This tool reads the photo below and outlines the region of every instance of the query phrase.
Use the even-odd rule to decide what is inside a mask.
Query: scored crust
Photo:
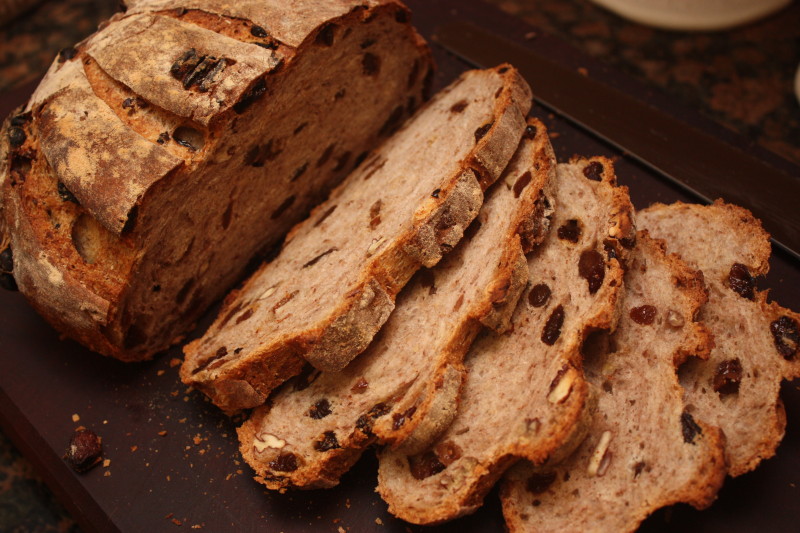
[[[117,14],[92,37],[59,55],[35,93],[0,142],[15,141],[3,166],[2,195],[17,284],[30,303],[59,330],[98,352],[125,360],[143,360],[179,341],[205,310],[241,278],[253,256],[269,250],[423,102],[429,91],[433,67],[430,52],[409,22],[409,12],[400,2],[342,0],[330,3],[264,1],[235,3],[213,0],[189,3],[167,1],[139,2],[127,12]]]
[[[580,361],[580,344],[593,329],[613,329],[617,319],[617,303],[622,290],[623,263],[633,242],[632,207],[625,188],[617,186],[612,164],[606,158],[591,158],[558,165],[553,195],[556,206],[551,231],[540,247],[533,250],[528,259],[530,280],[512,319],[513,330],[505,335],[488,334],[475,342],[466,358],[467,376],[459,401],[458,412],[452,424],[428,447],[413,454],[401,449],[379,451],[379,492],[395,516],[417,524],[435,524],[473,512],[482,504],[483,498],[506,469],[522,457],[541,464],[549,457],[565,453],[579,443],[591,404]]]
[[[431,267],[457,244],[481,207],[484,189],[494,182],[508,163],[525,129],[525,116],[531,105],[530,89],[514,68],[503,64],[495,69],[467,72],[441,92],[376,151],[303,222],[291,231],[278,258],[262,266],[242,287],[227,298],[217,318],[203,337],[185,346],[186,359],[181,369],[181,379],[206,393],[216,405],[227,411],[253,407],[263,403],[272,389],[302,369],[305,359],[320,370],[338,371],[365,348],[393,310],[395,296],[421,266]]]
[[[267,406],[258,408],[238,431],[243,458],[255,469],[256,479],[273,489],[330,487],[336,485],[341,474],[348,470],[370,443],[377,441],[406,449],[423,447],[452,422],[463,375],[463,358],[482,323],[502,332],[508,328],[511,315],[528,279],[524,250],[541,241],[547,233],[553,208],[549,192],[556,164],[545,128],[539,121],[531,118],[518,150],[500,180],[487,193],[487,199],[463,241],[433,269],[420,271],[398,297],[397,308],[369,348],[341,372],[304,375],[272,396]]]
[[[723,437],[718,428],[708,425],[688,412],[676,374],[676,367],[690,355],[706,357],[713,343],[707,329],[694,319],[706,298],[701,274],[688,268],[677,256],[667,256],[661,243],[640,232],[625,277],[625,294],[618,328],[614,334],[597,334],[584,349],[586,375],[598,398],[586,438],[573,454],[561,462],[553,461],[537,467],[522,463],[508,472],[501,492],[504,514],[510,531],[598,531],[632,531],[655,509],[678,502],[687,502],[700,509],[709,506],[723,482],[726,470],[723,452]]]
[[[768,292],[755,290],[755,278],[767,274],[770,251],[769,236],[748,210],[719,201],[709,206],[678,203],[670,205],[657,204],[641,212],[639,220],[653,235],[664,240],[669,251],[677,253],[688,263],[703,272],[710,293],[708,302],[701,311],[701,316],[714,336],[716,345],[707,361],[690,360],[681,368],[680,375],[688,407],[697,417],[722,428],[726,437],[726,454],[730,465],[729,474],[734,477],[752,470],[763,460],[772,457],[785,432],[786,414],[779,397],[781,381],[800,377],[800,315],[767,300]]]

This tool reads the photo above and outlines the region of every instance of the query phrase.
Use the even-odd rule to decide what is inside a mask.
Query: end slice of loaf
[[[59,55],[27,105],[0,135],[0,196],[13,255],[13,274],[25,298],[57,329],[94,350],[124,360],[143,360],[182,340],[208,308],[240,280],[253,257],[272,248],[427,98],[433,71],[431,52],[410,24],[408,8],[393,0],[284,1],[138,0],[126,12],[117,14],[91,37]]]
[[[667,256],[660,244],[641,231],[625,277],[625,295],[618,330],[605,343],[594,342],[587,344],[585,367],[587,378],[597,393],[597,404],[586,439],[570,457],[559,463],[550,462],[535,468],[523,462],[508,473],[502,490],[503,510],[510,531],[562,532],[569,531],[625,532],[635,530],[641,521],[659,507],[685,501],[701,509],[711,503],[725,476],[722,438],[718,429],[695,419],[685,406],[675,367],[690,354],[707,355],[712,342],[706,328],[693,320],[705,300],[702,275],[690,269],[675,256]]]
[[[467,72],[437,96],[376,151],[305,221],[292,229],[278,258],[260,268],[242,287],[227,298],[216,320],[203,337],[185,346],[186,358],[181,370],[181,379],[205,392],[224,411],[261,405],[273,388],[301,370],[306,360],[322,371],[337,371],[364,350],[394,309],[394,297],[420,266],[433,266],[458,243],[483,202],[483,190],[500,176],[513,154],[526,128],[525,117],[531,105],[530,89],[514,68],[504,65],[495,69]]]
[[[452,421],[463,376],[463,358],[482,324],[501,331],[508,328],[510,317],[529,277],[523,249],[541,240],[549,227],[552,203],[547,193],[556,164],[544,125],[532,119],[518,150],[498,183],[487,192],[487,199],[463,241],[433,269],[420,271],[398,297],[396,310],[368,349],[341,372],[327,372],[313,376],[301,376],[274,395],[266,406],[258,408],[238,431],[243,458],[255,469],[257,479],[272,489],[333,487],[371,442],[377,441],[419,448],[437,436]]]
[[[716,345],[707,361],[689,360],[680,371],[680,379],[686,390],[688,409],[698,417],[722,428],[726,437],[726,450],[732,476],[738,476],[755,468],[762,460],[773,456],[784,434],[786,422],[785,411],[779,397],[781,380],[800,377],[800,315],[767,300],[767,292],[756,291],[754,278],[766,274],[770,252],[769,236],[758,221],[745,209],[718,201],[709,206],[683,204],[655,205],[641,212],[640,225],[666,241],[668,250],[676,253],[695,268],[702,270],[710,292],[709,300],[702,310],[702,317],[712,332]]]
[[[468,372],[454,423],[428,448],[412,455],[402,450],[385,450],[379,454],[379,492],[389,505],[389,511],[402,519],[419,524],[434,524],[473,512],[502,473],[521,457],[539,463],[578,444],[588,409],[588,391],[581,368],[580,347],[589,331],[599,328],[613,328],[617,318],[617,303],[622,287],[623,269],[621,263],[633,243],[632,208],[626,189],[617,186],[611,162],[601,157],[558,165],[554,191],[556,209],[551,232],[540,247],[534,250],[528,261],[530,282],[512,318],[513,329],[508,335],[488,335],[474,342],[465,362]]]

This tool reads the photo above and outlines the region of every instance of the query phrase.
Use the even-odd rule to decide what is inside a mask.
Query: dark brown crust
[[[510,159],[525,127],[525,118],[531,102],[528,86],[515,69],[502,64],[498,69],[504,82],[504,93],[495,103],[493,112],[497,126],[491,129],[462,162],[458,171],[444,180],[437,198],[432,198],[416,212],[414,224],[409,230],[378,255],[362,275],[361,280],[348,299],[332,310],[324,322],[291,339],[268,339],[253,356],[222,370],[217,380],[239,379],[243,375],[253,376],[252,389],[259,392],[246,403],[234,402],[219,391],[211,395],[219,406],[227,411],[254,407],[264,402],[274,383],[273,379],[263,380],[246,369],[253,365],[260,367],[268,360],[274,365],[283,366],[277,358],[290,351],[300,355],[321,370],[332,371],[340,369],[362,351],[388,316],[398,292],[422,265],[432,266],[461,239],[466,228],[478,213],[483,200],[483,189],[500,177],[485,170],[484,163],[501,170],[500,161],[503,157]],[[202,356],[199,351],[201,344],[199,340],[185,346],[186,361],[181,370],[181,378],[185,383],[207,390],[214,387],[214,381],[205,382],[202,373],[192,373]],[[436,231],[436,225],[445,212],[455,224],[446,232]],[[365,293],[379,295],[377,305],[360,308],[358,304]],[[219,316],[227,312],[224,306]],[[294,374],[286,374],[285,381]]]

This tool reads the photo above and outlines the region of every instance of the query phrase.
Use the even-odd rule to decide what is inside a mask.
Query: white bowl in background
[[[643,24],[671,30],[687,30],[694,31],[726,29],[753,21],[773,13],[790,4],[792,0],[591,0],[594,2],[624,17]]]

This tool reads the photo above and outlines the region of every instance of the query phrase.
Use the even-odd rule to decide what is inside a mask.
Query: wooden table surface
[[[0,423],[86,531],[159,531],[198,526],[211,531],[336,531],[341,527],[350,531],[406,531],[407,525],[387,515],[384,504],[372,493],[375,483],[375,460],[370,452],[333,491],[279,495],[269,493],[250,479],[249,467],[241,462],[235,445],[234,424],[196,394],[180,384],[172,360],[181,356],[177,349],[148,364],[126,365],[91,354],[71,341],[62,341],[27,305],[19,294],[1,293],[0,298]],[[645,531],[753,531],[795,526],[799,517],[794,505],[800,480],[800,394],[794,384],[783,387],[790,428],[777,456],[753,473],[727,483],[712,510],[700,513],[681,506],[657,513],[641,528]],[[629,185],[637,208],[655,201],[692,200],[685,193],[561,118],[539,107],[536,112],[550,127],[560,160],[575,154],[602,154],[616,157],[621,183]],[[77,531],[70,519],[46,504],[49,496],[34,494],[34,504],[18,504],[28,490],[29,467],[15,456],[5,440],[0,440],[0,530]],[[512,19],[476,2],[411,0],[416,23],[429,38],[437,22],[455,15],[475,20],[525,45],[532,29],[521,24],[521,17],[531,17],[530,7],[520,8]],[[60,457],[75,426],[88,426],[102,436],[110,465],[77,477],[65,466]],[[800,265],[780,253],[772,260],[772,271],[761,286],[773,288],[773,297],[783,304],[800,310]],[[489,495],[486,506],[475,515],[431,531],[503,531],[496,494]],[[440,68],[436,84],[442,86],[468,66],[434,45]],[[7,110],[16,98],[20,104],[30,86],[22,86],[0,103]],[[31,511],[41,513],[28,523],[22,513]],[[645,98],[648,89],[634,84],[639,96]],[[496,2],[513,11],[515,2]],[[790,147],[800,144],[789,138]]]

